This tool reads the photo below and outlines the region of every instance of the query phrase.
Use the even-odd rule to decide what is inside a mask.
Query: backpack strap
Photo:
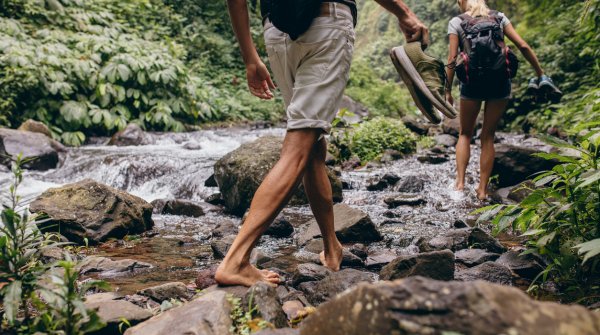
[[[463,26],[464,23],[471,24],[473,23],[474,18],[469,15],[465,13],[458,16],[457,16],[461,21],[461,22],[458,26],[458,30],[460,46],[462,51],[467,52],[465,53],[470,54],[470,43],[468,40],[465,32]]]

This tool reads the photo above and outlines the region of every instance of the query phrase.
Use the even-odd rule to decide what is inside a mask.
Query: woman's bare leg
[[[460,132],[458,141],[456,147],[456,155],[457,173],[455,186],[456,190],[462,191],[464,188],[466,171],[470,158],[470,149],[471,141],[473,137],[477,119],[477,117],[481,108],[482,101],[480,100],[460,99]]]
[[[495,134],[498,124],[501,119],[506,108],[509,100],[505,99],[501,100],[495,100],[487,101],[485,105],[484,120],[481,135],[481,146],[480,169],[480,182],[477,191],[478,198],[482,200],[486,199],[488,195],[487,190],[494,163],[495,155],[494,140],[495,142]]]

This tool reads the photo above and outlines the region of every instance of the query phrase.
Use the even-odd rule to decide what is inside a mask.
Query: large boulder
[[[392,280],[404,278],[411,276],[422,276],[439,280],[454,280],[455,256],[449,249],[442,251],[436,251],[414,255],[406,256],[401,256],[396,259],[387,265],[383,267],[380,273],[380,279],[385,280]]]
[[[182,306],[167,311],[145,322],[127,330],[124,335],[161,335],[165,334],[176,335],[207,335],[228,334],[232,323],[231,316],[231,306],[227,298],[226,292],[217,290],[210,292],[195,300]]]
[[[372,242],[381,240],[382,236],[368,214],[360,210],[351,207],[345,204],[337,204],[333,206],[334,214],[334,226],[337,238],[343,243],[362,242]],[[319,227],[315,219],[308,221],[308,225],[307,229],[299,235],[298,242],[302,246],[314,238],[322,236]]]
[[[267,174],[279,159],[283,141],[281,137],[267,136],[245,144],[221,158],[214,166],[215,178],[219,187],[226,208],[235,215],[242,216],[249,207],[251,201],[257,189]],[[342,200],[342,184],[340,179],[329,169],[328,174],[333,191],[334,201],[338,202]],[[306,204],[307,202],[302,184],[295,192],[291,204]]]
[[[505,187],[515,185],[528,179],[534,174],[541,171],[550,170],[559,163],[557,161],[547,160],[533,155],[537,153],[549,153],[553,148],[544,144],[540,141],[533,138],[525,140],[518,144],[500,144],[496,146],[496,150],[495,161],[492,175],[498,175],[498,187]]]
[[[566,306],[555,303],[535,301],[518,289],[479,281],[466,283],[437,281],[420,277],[412,277],[403,280],[392,282],[381,282],[373,285],[363,284],[318,307],[317,311],[302,323],[300,330],[301,335],[363,335],[414,334],[412,335],[439,334],[483,335],[516,334],[592,335],[600,334],[600,314],[592,312],[580,306]]]
[[[35,132],[14,130],[12,129],[0,128],[0,164],[10,167],[10,159],[5,158],[7,157],[14,159],[21,153],[23,159],[27,159],[27,161],[23,166],[24,168],[43,171],[56,168],[59,162],[59,156],[57,150],[54,148],[52,139],[40,133]]]
[[[151,136],[142,130],[142,128],[138,125],[133,123],[129,123],[126,128],[114,134],[108,143],[108,145],[123,146],[133,146],[153,144],[154,142]]]
[[[46,191],[30,204],[30,210],[35,213],[43,213],[49,216],[49,221],[42,223],[41,227],[49,230],[58,231],[71,241],[83,243],[85,238],[91,244],[102,242],[110,238],[122,238],[127,235],[139,234],[149,230],[153,227],[152,214],[152,206],[141,198],[129,194],[125,192],[89,179],[57,188],[52,188]]]

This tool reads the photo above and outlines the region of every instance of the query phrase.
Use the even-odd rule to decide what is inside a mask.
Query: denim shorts
[[[510,99],[512,88],[510,79],[501,79],[499,80],[491,80],[486,82],[474,84],[465,84],[461,83],[461,98],[468,100],[480,100],[484,101],[491,100],[499,100]]]
[[[353,24],[353,17],[348,6],[338,3],[330,3],[333,15],[315,18],[308,30],[296,40],[291,40],[287,34],[279,30],[267,19],[264,26],[264,37],[270,65],[273,76],[285,102],[287,121],[287,129],[320,128],[326,133],[330,132],[332,122],[336,115],[348,80],[354,47],[355,34]]]

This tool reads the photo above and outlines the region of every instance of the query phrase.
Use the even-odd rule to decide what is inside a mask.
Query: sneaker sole
[[[457,113],[451,105],[447,103],[443,97],[441,97],[439,93],[435,92],[435,94],[428,88],[410,59],[402,46],[392,49],[392,59],[395,56],[400,67],[407,73],[410,80],[416,87],[429,100],[435,108],[447,117],[453,119],[457,117]]]
[[[548,97],[550,101],[554,103],[558,103],[562,99],[562,95],[563,95],[561,91],[550,85],[540,85],[539,90],[542,96]]]
[[[442,120],[436,111],[434,110],[429,111],[423,104],[422,99],[426,99],[429,100],[421,91],[417,91],[416,87],[413,85],[413,81],[409,74],[405,70],[401,65],[395,53],[395,48],[390,51],[390,56],[393,63],[402,80],[405,84],[411,95],[417,107],[428,120],[432,123],[436,124],[440,124]]]

